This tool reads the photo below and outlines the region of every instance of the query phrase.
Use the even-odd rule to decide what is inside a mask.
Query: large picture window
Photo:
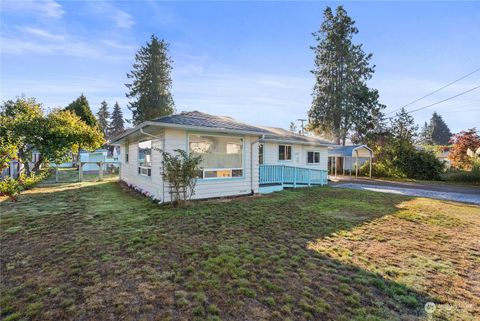
[[[320,152],[316,151],[311,151],[307,152],[307,163],[310,164],[316,164],[320,163]]]
[[[152,142],[153,141],[149,140],[147,141],[143,141],[138,143],[138,173],[143,176],[151,176],[151,165],[152,167],[151,160]]]
[[[282,161],[290,161],[292,158],[292,146],[288,145],[279,145],[279,150],[278,159]]]
[[[244,142],[242,138],[222,136],[196,135],[189,135],[189,152],[202,156],[202,162],[200,166],[199,178],[211,179],[214,178],[220,178],[243,177],[243,148]]]

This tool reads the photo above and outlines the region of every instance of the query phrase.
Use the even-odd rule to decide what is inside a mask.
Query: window
[[[147,140],[149,141],[143,141],[138,143],[138,173],[143,176],[151,176],[151,154],[152,144],[151,140]]]
[[[290,161],[292,158],[292,153],[291,155],[292,150],[292,146],[286,145],[279,145],[279,154],[278,159],[284,161]]]
[[[310,164],[316,164],[320,163],[320,152],[314,151],[316,152],[310,151],[308,152],[307,153],[307,163]]]
[[[189,152],[203,156],[202,157],[202,162],[200,165],[201,168],[197,177],[207,179],[241,177],[243,176],[243,148],[244,142],[242,138],[218,136],[196,135],[189,135]]]
[[[128,163],[129,161],[129,144],[127,141],[125,144],[125,162]]]

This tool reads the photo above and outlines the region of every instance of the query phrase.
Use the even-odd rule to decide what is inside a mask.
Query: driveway
[[[422,197],[467,203],[480,204],[480,188],[449,185],[442,185],[395,182],[363,179],[359,179],[355,180],[342,180],[331,184],[332,186],[340,188],[346,188],[363,190],[412,196]]]

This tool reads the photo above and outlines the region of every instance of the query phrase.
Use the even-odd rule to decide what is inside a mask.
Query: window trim
[[[293,150],[293,145],[283,144],[279,144],[278,147],[278,156],[277,154],[278,161],[285,162],[291,162],[293,158],[293,154],[292,156]],[[284,146],[286,149],[286,147],[290,147],[290,159],[280,159],[280,146]],[[286,153],[284,149],[284,151],[284,156]]]
[[[236,138],[241,139],[242,145],[242,155],[241,159],[242,161],[242,167],[222,168],[198,168],[202,173],[202,177],[198,177],[197,180],[201,181],[220,180],[226,180],[245,179],[245,169],[246,163],[245,159],[246,155],[245,156],[246,136],[228,135],[221,135],[214,133],[190,132],[187,131],[186,148],[188,154],[190,154],[190,148],[191,136],[206,136],[215,137]],[[214,171],[216,170],[229,170],[233,172],[233,170],[242,170],[242,176],[218,177],[205,177],[205,171]],[[227,142],[225,143],[232,143],[237,144],[237,142]]]
[[[146,140],[141,140],[137,141],[137,175],[144,177],[151,177],[152,172],[153,152],[152,154],[153,148],[153,140],[151,139],[144,139]],[[139,149],[139,144],[143,142],[148,142],[146,141],[150,141],[150,166],[140,165],[139,157],[139,153],[140,147]],[[143,174],[141,170],[147,170],[147,174]]]
[[[321,151],[317,150],[309,150],[308,152],[307,150],[307,154],[306,163],[308,165],[317,165],[321,163]],[[308,153],[313,153],[313,162],[309,162],[308,159]],[[315,162],[315,154],[318,153],[318,162]]]

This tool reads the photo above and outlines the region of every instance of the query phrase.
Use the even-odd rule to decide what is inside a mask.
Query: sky
[[[2,1],[0,9],[0,100],[4,101],[22,94],[35,97],[47,109],[67,105],[82,93],[86,95],[94,112],[98,110],[101,101],[106,100],[111,107],[118,100],[127,118],[131,118],[126,93],[127,74],[131,69],[136,51],[154,34],[168,42],[173,64],[173,94],[177,111],[196,110],[213,114],[230,116],[248,123],[288,128],[290,122],[306,117],[311,104],[311,94],[314,83],[312,73],[314,55],[310,47],[315,44],[312,33],[320,28],[324,7],[343,4],[359,30],[353,42],[362,43],[365,51],[373,54],[372,62],[376,71],[368,85],[377,89],[388,113],[475,70],[480,68],[480,2],[223,2],[87,1]],[[480,126],[480,88],[462,96],[412,114],[421,126],[435,111],[441,114],[453,132]],[[410,111],[437,102],[480,85],[480,71],[408,107]]]

